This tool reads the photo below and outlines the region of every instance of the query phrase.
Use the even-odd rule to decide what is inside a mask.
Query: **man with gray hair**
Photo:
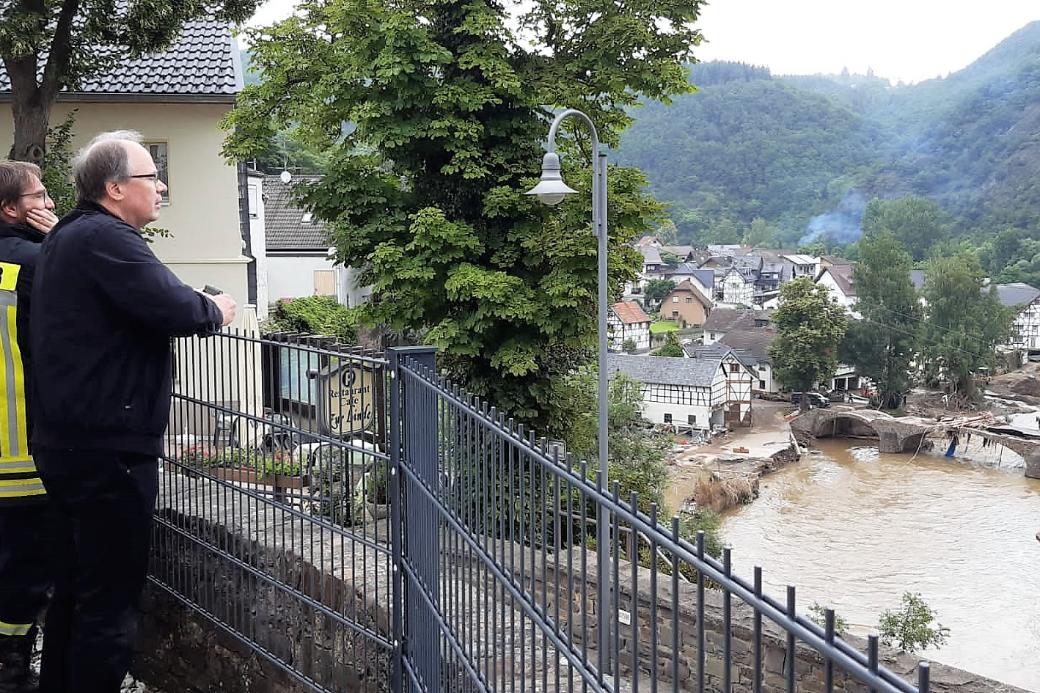
[[[146,575],[153,514],[158,485],[157,462],[163,451],[162,437],[168,422],[172,382],[171,337],[210,334],[233,321],[237,304],[227,295],[210,296],[185,285],[155,257],[139,230],[159,217],[165,185],[138,134],[122,131],[99,135],[80,152],[73,165],[79,201],[76,208],[59,222],[42,246],[33,293],[31,343],[34,350],[34,453],[38,470],[58,516],[58,551],[64,560],[55,577],[55,592],[47,614],[40,688],[47,692],[116,693],[130,666],[138,600]]]

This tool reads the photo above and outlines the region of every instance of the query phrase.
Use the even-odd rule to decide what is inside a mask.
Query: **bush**
[[[826,620],[825,607],[814,601],[809,608],[809,618],[825,629]],[[841,638],[848,633],[848,624],[846,620],[836,615],[835,616],[835,634]]]
[[[636,343],[633,339],[629,338],[630,339],[625,339],[622,345],[622,350],[626,353],[630,354],[635,352],[637,348]]]
[[[268,331],[300,332],[309,334],[334,336],[342,343],[353,343],[357,341],[358,310],[349,308],[338,303],[334,297],[324,296],[313,296],[300,298],[278,300],[265,326]]]
[[[716,558],[721,558],[724,544],[721,534],[721,516],[716,512],[709,509],[700,508],[694,512],[685,514],[681,520],[680,527],[680,535],[696,547],[697,531],[703,531],[705,535],[704,549],[706,554]]]
[[[935,621],[937,615],[924,601],[919,593],[904,592],[901,599],[902,603],[899,609],[886,611],[881,614],[878,627],[882,641],[885,645],[894,646],[905,652],[910,653],[933,646],[942,646],[947,640],[951,631]]]

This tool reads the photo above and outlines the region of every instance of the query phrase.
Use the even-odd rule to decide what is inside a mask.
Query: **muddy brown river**
[[[759,500],[727,513],[722,529],[725,539],[734,546],[734,567],[749,577],[755,564],[763,565],[766,585],[780,598],[787,583],[798,585],[799,602],[804,608],[814,601],[834,607],[856,633],[865,634],[875,627],[882,610],[897,607],[903,591],[919,592],[951,632],[947,645],[921,653],[922,659],[938,661],[1032,690],[1040,691],[1040,541],[1040,480],[1025,479],[1021,469],[1002,469],[949,460],[936,455],[880,454],[865,441],[820,440],[820,452],[763,479]]]

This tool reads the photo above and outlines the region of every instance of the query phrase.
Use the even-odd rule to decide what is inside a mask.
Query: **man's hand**
[[[237,307],[237,302],[228,294],[222,293],[217,295],[204,294],[207,298],[215,303],[220,310],[223,317],[222,326],[227,326],[233,321],[236,315]]]
[[[48,233],[57,223],[59,219],[54,213],[47,209],[32,209],[28,211],[26,218],[26,223],[42,233]]]

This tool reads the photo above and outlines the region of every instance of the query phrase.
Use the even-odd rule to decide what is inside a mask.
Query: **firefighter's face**
[[[29,182],[22,187],[22,196],[18,201],[18,205],[19,223],[24,224],[27,219],[31,210],[36,209],[45,209],[49,211],[54,209],[54,202],[47,193],[47,190],[42,181],[34,176],[29,176]]]

